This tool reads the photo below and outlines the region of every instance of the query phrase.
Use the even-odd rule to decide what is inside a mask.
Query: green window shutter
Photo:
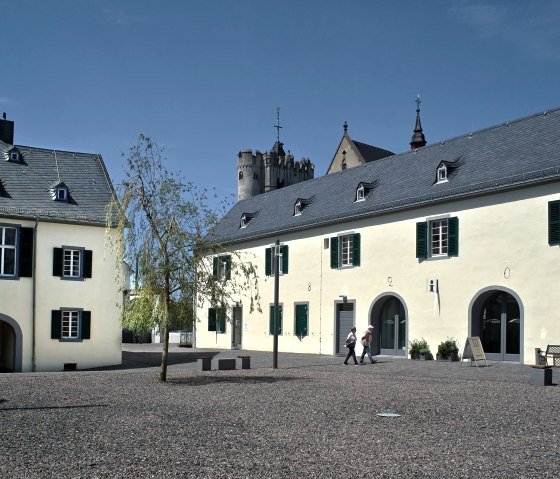
[[[230,280],[231,279],[231,275],[232,261],[231,255],[228,255],[226,258],[226,280]]]
[[[416,224],[416,258],[423,259],[427,259],[428,249],[428,226],[427,222],[420,222]]]
[[[214,308],[209,308],[208,311],[208,331],[216,331],[216,309]]]
[[[458,217],[452,217],[448,219],[448,256],[458,256],[459,250],[459,224]]]
[[[86,278],[91,278],[92,276],[92,251],[90,250],[84,250],[83,253],[83,277]]]
[[[287,275],[288,271],[288,265],[289,249],[288,245],[284,245],[283,247],[282,245],[282,273]]]
[[[214,257],[213,260],[213,274],[214,278],[218,278],[218,257]]]
[[[18,261],[19,259],[18,273],[19,277],[32,277],[33,255],[34,229],[22,227],[19,231],[19,244]]]
[[[354,234],[353,235],[353,260],[352,262],[353,266],[360,266],[360,233],[356,233]]]
[[[54,248],[53,251],[53,276],[57,276],[62,277],[63,273],[63,249],[61,248]]]
[[[272,272],[272,267],[271,269],[272,263],[272,248],[268,247],[270,248],[266,248],[265,253],[265,275],[267,276],[271,276]]]
[[[274,305],[270,305],[269,326],[269,332],[272,336],[274,333]],[[279,314],[278,331],[278,335],[282,334],[282,318],[283,316],[282,311],[282,307],[283,306],[279,305]]]
[[[549,245],[560,245],[560,200],[548,202],[548,241]]]
[[[52,310],[51,313],[51,339],[60,339],[61,337],[61,311],[59,310]]]
[[[223,333],[225,333],[226,329],[226,311],[225,307],[221,307],[219,310],[219,328],[218,332]]]
[[[91,323],[91,312],[89,311],[82,311],[81,320],[81,338],[84,339],[90,339]]]
[[[304,304],[297,304],[296,307],[296,336],[307,336],[308,332],[308,305]]]
[[[332,237],[330,240],[330,248],[331,268],[336,270],[339,266],[338,249],[338,237]]]

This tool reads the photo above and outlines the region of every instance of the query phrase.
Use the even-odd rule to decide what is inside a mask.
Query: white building
[[[115,259],[105,240],[105,221],[106,207],[111,200],[113,189],[102,158],[98,155],[50,150],[13,144],[14,125],[5,116],[0,121],[0,371],[57,371],[76,368],[80,369],[121,363],[121,330],[118,304],[123,302],[116,282]]]
[[[280,351],[331,354],[345,353],[344,340],[353,323],[362,333],[370,323],[374,325],[374,353],[406,357],[410,340],[426,338],[434,355],[439,343],[452,336],[463,345],[467,336],[480,336],[488,359],[533,363],[535,347],[560,342],[560,151],[558,147],[560,113],[557,109],[509,122],[346,169],[330,167],[331,174],[240,201],[224,217],[209,237],[217,243],[227,244],[222,257],[234,250],[258,267],[262,312],[248,312],[248,297],[241,295],[226,306],[226,319],[220,319],[218,306],[205,302],[197,311],[196,347],[241,348],[252,350],[272,350],[272,306],[275,298],[271,248],[278,238],[282,245],[280,288],[281,322]],[[338,150],[333,161],[346,158]]]

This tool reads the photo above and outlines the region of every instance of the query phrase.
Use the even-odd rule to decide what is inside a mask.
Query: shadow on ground
[[[276,376],[272,377],[268,376],[218,376],[212,373],[211,375],[199,376],[187,378],[178,378],[168,379],[167,383],[176,385],[199,386],[214,384],[218,382],[241,384],[253,384],[274,383],[286,381],[291,381],[300,379],[300,378],[284,376]],[[309,382],[308,377],[305,381]]]
[[[101,371],[116,370],[133,369],[157,367],[161,366],[161,360],[162,356],[161,352],[140,352],[122,351],[122,364],[118,365],[86,369],[89,371]],[[216,356],[219,352],[209,352],[204,354],[192,352],[170,352],[168,358],[168,366],[197,362],[199,356],[212,357]]]

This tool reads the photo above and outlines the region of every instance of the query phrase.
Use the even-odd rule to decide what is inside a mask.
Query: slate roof
[[[207,237],[208,242],[233,243],[275,235],[282,232],[294,231],[438,203],[451,201],[549,181],[560,181],[560,109],[555,109],[426,146],[419,149],[376,160],[367,164],[252,197],[236,203]],[[436,171],[442,163],[454,166],[448,182],[436,184]],[[360,182],[375,183],[375,187],[368,192],[365,201],[355,202],[356,190]],[[297,198],[312,198],[300,216],[294,216],[294,205]],[[244,212],[254,215],[244,228],[240,228],[240,218]]]
[[[35,219],[46,221],[101,225],[105,224],[106,207],[112,199],[113,189],[106,168],[100,155],[52,150],[16,145],[22,157],[20,163],[8,161],[8,152],[13,146],[0,141],[0,181],[4,195],[0,193],[0,217]],[[51,187],[62,182],[67,186],[69,194],[69,202],[55,201],[51,195]]]
[[[367,164],[368,163],[385,157],[395,155],[391,151],[353,140],[351,140],[357,148]]]

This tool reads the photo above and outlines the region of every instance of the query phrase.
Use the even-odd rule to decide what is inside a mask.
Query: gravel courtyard
[[[252,370],[199,372],[191,357],[181,362],[176,353],[167,384],[158,382],[156,368],[37,374],[0,374],[0,478],[166,478],[170,477],[239,478],[339,478],[343,477],[370,478],[555,478],[560,476],[560,388],[530,385],[528,366],[497,363],[481,369],[457,363],[427,362],[381,358],[377,364],[358,367],[342,365],[341,358],[293,355],[293,362],[282,357],[280,370],[264,366],[264,352]],[[396,412],[400,417],[377,417],[377,413]],[[558,383],[558,367],[554,372],[554,383]],[[223,351],[220,357],[233,357]]]

